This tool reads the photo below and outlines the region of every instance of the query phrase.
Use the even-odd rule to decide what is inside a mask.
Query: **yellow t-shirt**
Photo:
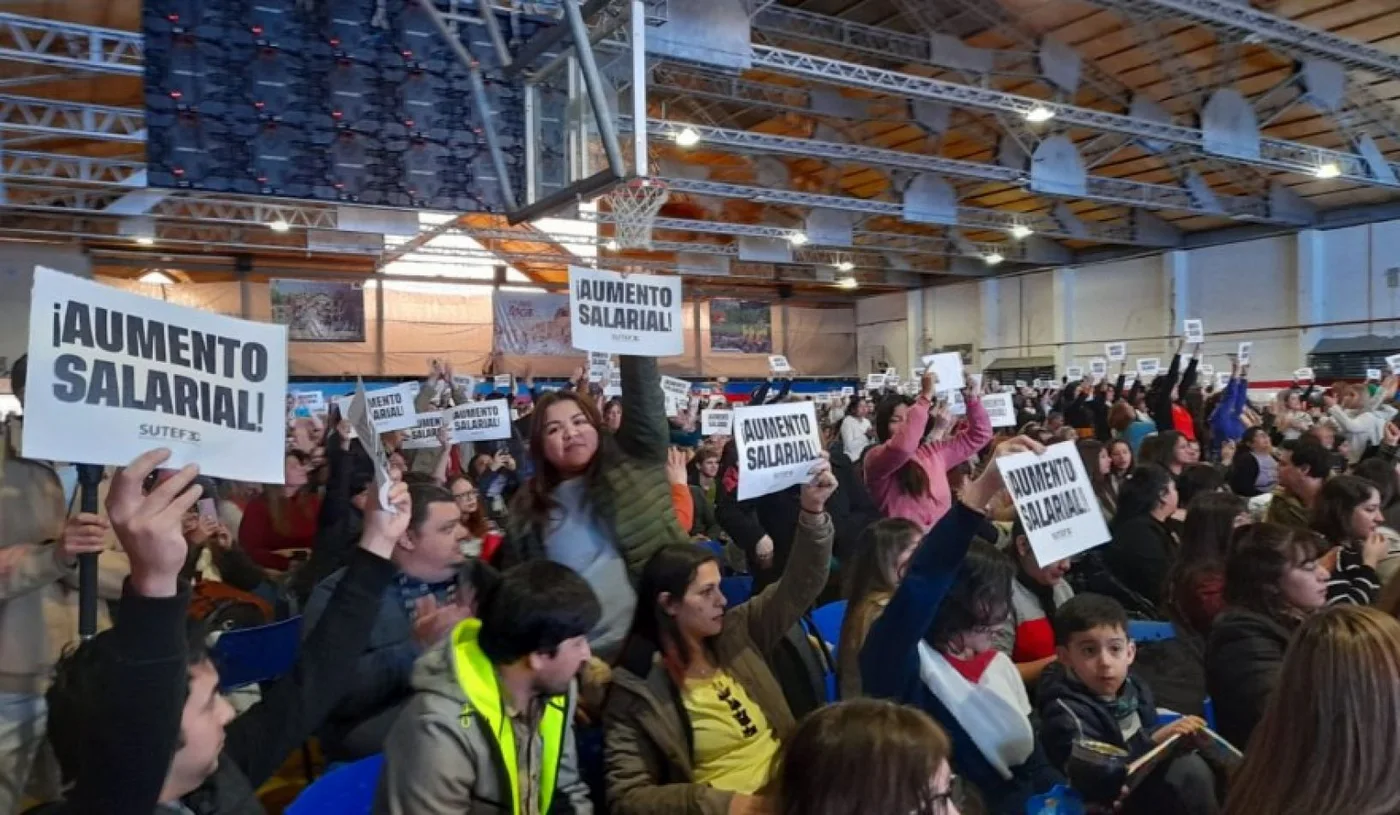
[[[739,683],[726,673],[721,671],[706,679],[687,679],[682,697],[691,721],[694,740],[694,761],[696,781],[727,792],[754,794],[766,783],[770,767],[778,749],[778,742],[762,710],[755,705]]]

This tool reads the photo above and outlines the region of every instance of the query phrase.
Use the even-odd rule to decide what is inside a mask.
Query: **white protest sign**
[[[1160,360],[1156,358],[1146,358],[1137,360],[1137,372],[1142,376],[1157,376],[1160,370]]]
[[[421,390],[421,382],[414,380],[404,384],[406,385],[407,391],[412,397],[416,398]]]
[[[887,383],[892,378],[897,381],[899,378],[897,369],[893,367],[887,367],[884,371]]]
[[[1304,367],[1294,371],[1293,376],[1296,381],[1314,381],[1314,370],[1310,367]]]
[[[866,391],[873,391],[881,389],[885,386],[885,375],[882,373],[872,373],[867,376],[866,387]]]
[[[1078,380],[1083,378],[1084,372],[1082,366],[1069,366],[1066,370],[1066,377],[1070,380]]]
[[[786,357],[782,355],[769,355],[769,364],[770,370],[774,373],[790,373],[792,369]]]
[[[1124,384],[1127,388],[1137,381],[1138,375],[1136,371],[1126,371],[1124,374]]]
[[[1097,378],[1104,378],[1107,374],[1107,361],[1103,358],[1092,358],[1090,362],[1089,368],[1091,375]]]
[[[1105,350],[1107,358],[1111,361],[1120,362],[1126,360],[1127,354],[1126,343],[1122,342],[1115,342],[1105,344]]]
[[[938,379],[935,388],[935,393],[944,393],[949,391],[960,390],[964,385],[964,377],[962,357],[958,352],[950,352],[925,356],[921,359],[927,371],[931,369]]]
[[[298,416],[311,416],[327,412],[327,404],[324,395],[321,391],[300,391],[295,393],[295,408]]]
[[[388,497],[392,485],[388,462],[388,453],[382,445],[380,434],[371,419],[367,405],[368,399],[362,380],[357,378],[355,393],[350,398],[343,413],[354,429],[356,437],[360,439],[373,464],[373,477],[376,488],[376,501],[379,508],[392,514],[397,514]]]
[[[1222,371],[1215,374],[1215,384],[1217,389],[1222,389],[1226,387],[1230,380],[1230,373]]]
[[[1252,342],[1241,342],[1238,347],[1237,356],[1238,365],[1249,365],[1252,348]]]
[[[1033,383],[1033,388],[1038,390],[1043,389],[1045,385],[1044,381],[1040,379],[1036,379]]]
[[[514,392],[513,382],[513,378],[511,374],[501,374],[495,376],[493,382],[493,388],[498,390],[503,389]]]
[[[702,411],[702,435],[706,437],[718,435],[732,435],[733,410],[724,409],[707,409]]]
[[[991,427],[1003,427],[1014,426],[1016,421],[1016,415],[1011,393],[996,393],[983,396],[981,402],[990,419]]]
[[[607,366],[611,364],[612,360],[612,356],[610,353],[597,351],[589,351],[588,353],[590,366]]]
[[[984,381],[984,375],[980,373],[972,373],[967,375],[971,383],[971,387],[975,390],[981,389]]]
[[[687,380],[663,375],[660,379],[660,388],[667,396],[684,404],[689,398],[691,390],[691,385]]]
[[[1212,377],[1216,372],[1214,366],[1209,364],[1201,364],[1197,366],[1199,374],[1204,377]]]
[[[958,416],[965,416],[967,412],[967,406],[961,390],[951,392],[948,397],[948,401],[951,415]]]
[[[1367,381],[1380,381],[1382,378],[1382,372],[1378,369],[1367,369]]]
[[[1012,497],[1038,564],[1043,567],[1085,551],[1109,540],[1110,536],[1101,507],[1085,471],[1082,459],[1075,444],[1069,442],[1050,445],[1042,455],[1029,452],[1009,455],[996,460],[1004,483]]]
[[[1015,388],[1022,389],[1028,387],[1028,383],[1024,380],[1015,380]]]
[[[198,463],[204,475],[253,482],[283,484],[286,430],[287,330],[283,325],[245,321],[142,296],[38,266],[34,270],[28,341],[28,374],[22,454],[29,459],[122,466],[155,447],[167,447],[173,452],[165,467]]]
[[[412,388],[417,382],[409,382],[394,386],[366,392],[368,413],[376,432],[381,433],[412,428],[418,423]]]
[[[841,394],[847,397],[855,395],[855,388],[852,386],[843,386],[841,390]]]
[[[588,381],[592,383],[601,383],[607,380],[609,371],[609,367],[606,363],[601,365],[591,364],[588,370]]]
[[[684,328],[681,317],[681,278],[634,274],[626,276],[615,272],[570,266],[569,275],[572,340],[576,348],[651,357],[675,356],[684,352]]]
[[[443,417],[441,412],[417,414],[417,424],[405,431],[402,449],[436,449],[440,446],[437,436],[438,430],[442,423]]]
[[[509,401],[504,399],[489,399],[463,405],[444,412],[445,420],[449,422],[449,426],[453,443],[474,442],[506,439],[511,437],[511,423],[509,407]]]
[[[1384,360],[1390,369],[1392,374],[1400,375],[1400,354],[1396,354],[1388,357]]]
[[[1204,342],[1204,338],[1203,321],[1199,319],[1187,319],[1183,321],[1184,337],[1185,341],[1190,344],[1198,344]]]
[[[752,407],[738,407],[733,412],[733,434],[737,448],[739,471],[737,496],[740,501],[776,492],[810,481],[812,470],[820,459],[821,443],[814,405],[809,401]]]

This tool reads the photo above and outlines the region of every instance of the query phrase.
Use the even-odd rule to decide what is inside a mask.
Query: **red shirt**
[[[302,494],[286,501],[282,526],[285,532],[278,532],[274,525],[265,494],[256,496],[245,507],[239,531],[239,543],[255,563],[266,568],[284,571],[291,565],[288,558],[272,553],[286,549],[309,549],[313,546],[318,526],[321,497],[315,494]]]

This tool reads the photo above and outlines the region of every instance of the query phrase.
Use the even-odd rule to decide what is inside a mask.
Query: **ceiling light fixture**
[[[836,264],[835,267],[838,271],[845,272],[849,272],[855,268],[855,265],[852,261],[844,260]]]
[[[700,134],[694,129],[690,127],[686,127],[676,133],[674,137],[675,143],[681,147],[693,147],[701,141]]]
[[[620,248],[617,240],[613,239],[609,239],[603,246],[610,251],[616,251]]]
[[[269,225],[272,230],[279,233],[288,232],[292,226],[286,221],[279,218],[279,219],[272,221]]]
[[[1042,105],[1037,105],[1024,114],[1024,118],[1028,121],[1034,123],[1040,123],[1052,119],[1055,115],[1054,111]]]
[[[808,236],[803,232],[793,232],[788,237],[788,241],[794,246],[801,246],[806,245],[809,241]]]
[[[1026,238],[1033,234],[1033,230],[1029,227],[1022,224],[1017,224],[1012,226],[1009,233],[1013,238],[1018,240]]]
[[[1341,168],[1334,162],[1328,162],[1320,165],[1315,171],[1316,177],[1320,179],[1332,179],[1341,176]]]
[[[993,252],[983,257],[987,266],[995,266],[1000,264],[1004,261],[1004,257],[999,253]]]
[[[139,283],[154,285],[172,285],[175,281],[170,276],[160,271],[153,270],[141,276],[138,280]]]
[[[155,241],[154,237],[150,236],[139,236],[134,239],[137,244],[144,246],[149,246],[154,245]]]
[[[836,282],[840,288],[848,290],[856,289],[859,285],[858,280],[854,277],[845,277]]]

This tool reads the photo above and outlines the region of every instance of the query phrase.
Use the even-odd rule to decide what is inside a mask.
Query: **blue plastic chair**
[[[258,627],[229,631],[220,635],[211,649],[211,657],[219,672],[221,690],[226,691],[279,678],[290,672],[299,655],[302,617],[296,616],[285,620]]]
[[[1127,632],[1130,638],[1137,643],[1163,641],[1175,639],[1176,635],[1173,625],[1169,622],[1129,620]]]
[[[848,604],[847,600],[838,600],[813,610],[810,616],[816,628],[816,633],[826,642],[830,645],[834,656],[839,646],[840,634],[846,613]]]
[[[306,788],[285,810],[285,815],[370,815],[383,763],[383,754],[377,754],[367,758],[335,768]]]
[[[748,574],[721,578],[720,588],[726,599],[729,607],[737,606],[750,599],[753,593],[753,577]]]

